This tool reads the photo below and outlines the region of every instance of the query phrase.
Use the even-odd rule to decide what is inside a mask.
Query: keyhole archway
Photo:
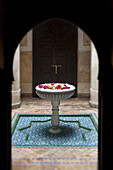
[[[110,161],[103,161],[103,149],[105,149],[105,153],[104,156],[109,154],[109,150],[111,150],[111,142],[109,139],[109,145],[106,139],[108,134],[104,127],[105,127],[105,120],[109,123],[109,127],[106,127],[110,133],[112,129],[111,127],[112,123],[110,119],[106,117],[106,113],[112,112],[112,102],[110,99],[108,105],[108,98],[113,94],[113,90],[112,88],[113,84],[111,81],[113,74],[113,70],[111,62],[111,51],[113,39],[113,34],[112,32],[113,28],[111,24],[112,19],[113,9],[112,3],[108,2],[103,5],[97,1],[92,1],[94,2],[93,7],[86,2],[82,5],[85,7],[82,11],[83,15],[79,18],[78,14],[81,10],[81,6],[76,4],[76,6],[71,4],[71,9],[73,9],[73,13],[67,16],[67,10],[64,11],[62,18],[69,20],[73,22],[80,27],[90,36],[94,43],[98,53],[99,59],[99,106],[100,104],[99,111],[99,165],[99,169],[102,170],[104,166],[108,165]],[[1,80],[0,87],[4,93],[0,95],[2,100],[0,109],[2,114],[1,120],[1,129],[3,129],[2,134],[2,140],[0,141],[2,145],[1,152],[2,155],[1,164],[4,169],[10,169],[11,165],[11,139],[10,130],[11,122],[10,118],[11,110],[11,84],[13,80],[12,68],[13,62],[13,58],[15,50],[20,41],[27,31],[29,30],[38,23],[53,16],[53,14],[50,7],[51,16],[41,16],[40,10],[37,10],[37,5],[34,3],[32,7],[30,2],[27,6],[26,13],[25,12],[25,6],[21,5],[20,1],[18,1],[18,9],[16,0],[16,4],[11,2],[6,4],[7,1],[1,5],[0,2],[0,6],[2,9],[1,15],[0,15],[4,22],[1,24],[4,24],[0,32],[1,35],[4,27],[3,39],[0,39],[1,48],[3,49],[3,53],[1,53],[2,59],[2,67],[0,67],[0,72]],[[55,11],[54,12],[54,17],[56,12],[56,16],[59,17],[60,14],[57,13],[61,11]],[[92,19],[91,21],[88,16],[90,12]],[[95,24],[94,20],[96,20],[99,25]],[[29,13],[32,9],[34,13]],[[102,132],[104,132],[104,136],[101,136]],[[107,143],[102,143],[104,139]],[[45,10],[46,14],[48,13],[48,10]],[[21,20],[21,24],[19,23],[19,19]],[[41,6],[41,10],[44,8]],[[96,13],[94,12],[97,8]],[[21,8],[21,13],[19,12]],[[12,43],[9,42],[12,40]]]
[[[81,30],[78,26],[68,21],[63,20],[59,18],[54,18],[45,21],[37,25],[26,34],[20,43],[17,49],[14,57],[13,70],[14,80],[12,88],[12,106],[17,107],[21,104],[21,100],[20,96],[36,96],[35,90],[35,86],[40,83],[46,82],[67,82],[73,84],[76,88],[76,94],[72,97],[88,97],[90,101],[89,102],[92,107],[98,107],[98,80],[97,82],[98,76],[98,57],[94,46],[91,40],[85,32]],[[62,63],[62,65],[55,65],[54,61],[55,62]],[[56,26],[57,34],[54,29]],[[65,31],[63,30],[65,26]]]

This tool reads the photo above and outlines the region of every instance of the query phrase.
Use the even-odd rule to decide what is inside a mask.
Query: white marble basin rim
[[[50,100],[61,100],[69,98],[75,93],[75,86],[71,85],[66,83],[67,86],[71,88],[69,89],[62,89],[64,90],[56,89],[46,89],[40,88],[39,89],[38,84],[35,89],[36,89],[36,92],[39,97],[43,99]],[[56,85],[58,85],[57,82]],[[51,83],[46,83],[49,84]],[[62,84],[64,84],[63,82]]]

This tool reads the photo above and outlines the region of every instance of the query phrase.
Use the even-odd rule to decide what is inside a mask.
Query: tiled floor
[[[56,148],[51,149],[47,148],[13,148],[12,151],[12,170],[62,170],[63,168],[66,170],[70,169],[73,170],[97,170],[97,165],[98,165],[97,161],[98,149],[94,148],[87,149],[71,148]],[[12,109],[12,116],[16,113],[50,113],[51,111],[51,102],[37,98],[23,98],[22,100],[21,107],[16,109]],[[87,98],[69,98],[71,99],[61,101],[60,106],[60,112],[65,113],[95,113],[98,117],[98,109],[91,108],[89,105],[89,99]]]

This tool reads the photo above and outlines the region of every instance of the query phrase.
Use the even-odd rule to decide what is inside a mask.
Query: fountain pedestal
[[[52,117],[51,121],[52,127],[49,131],[52,133],[58,133],[62,130],[59,128],[59,110],[60,100],[53,100],[51,101],[52,107]]]
[[[36,86],[36,92],[39,97],[43,99],[50,100],[51,100],[52,108],[52,117],[51,122],[52,126],[50,130],[48,131],[55,134],[58,133],[62,132],[61,131],[60,127],[59,126],[59,110],[60,100],[67,99],[71,97],[75,92],[75,87],[73,85],[67,84],[68,87],[70,87],[70,89],[65,89],[61,90],[57,89],[59,90],[55,89],[54,90],[52,89],[46,89],[38,88],[40,87]],[[52,83],[47,83],[50,84]],[[56,84],[57,86],[57,83]]]

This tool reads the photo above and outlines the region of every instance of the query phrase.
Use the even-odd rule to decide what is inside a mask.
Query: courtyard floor
[[[63,170],[61,169],[69,170],[67,169],[76,170],[97,170],[98,163],[98,149],[96,148],[44,148],[12,148],[12,170]],[[50,113],[51,111],[51,102],[46,100],[44,100],[37,98],[33,98],[29,97],[27,98],[22,98],[22,100],[20,108],[12,109],[12,117],[13,117],[15,113]],[[67,100],[62,100],[60,103],[60,109],[59,107],[61,113],[94,113],[98,116],[98,109],[89,107],[89,98],[71,98]],[[39,160],[37,165],[35,160]]]

